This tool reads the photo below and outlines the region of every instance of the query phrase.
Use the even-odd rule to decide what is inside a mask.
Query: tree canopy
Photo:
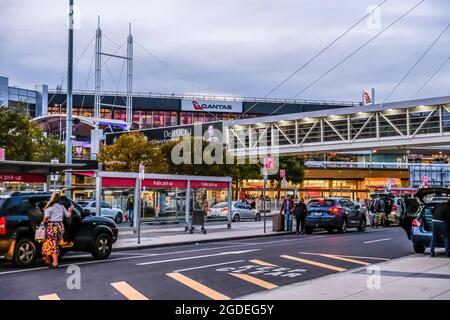
[[[31,118],[25,114],[23,105],[19,103],[15,108],[0,107],[0,146],[6,149],[6,159],[10,160],[25,161],[39,161],[48,162],[52,159],[58,159],[63,162],[65,146],[61,143],[57,137],[51,136],[46,137],[38,125],[31,121]]]

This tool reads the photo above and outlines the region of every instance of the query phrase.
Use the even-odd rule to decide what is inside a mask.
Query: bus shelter
[[[95,199],[103,200],[109,190],[130,190],[133,198],[133,210],[135,214],[134,225],[138,227],[142,218],[160,218],[166,221],[172,218],[184,221],[187,226],[192,222],[191,217],[194,210],[203,210],[206,202],[208,207],[218,202],[226,202],[228,207],[226,221],[229,229],[231,225],[232,177],[199,176],[156,174],[141,174],[133,172],[89,171],[71,170],[72,174],[88,176],[95,178]],[[101,215],[101,201],[96,201],[96,215]],[[123,203],[122,207],[127,206]]]

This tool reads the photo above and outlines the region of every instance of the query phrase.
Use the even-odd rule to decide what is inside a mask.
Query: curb
[[[238,240],[246,239],[259,238],[265,238],[267,237],[289,235],[295,234],[295,232],[279,232],[281,233],[276,233],[255,235],[237,236],[220,239],[213,239],[191,240],[173,243],[163,243],[155,244],[139,245],[129,246],[118,248],[113,248],[113,252],[134,250],[154,248],[169,247],[188,245],[200,243],[222,242]]]

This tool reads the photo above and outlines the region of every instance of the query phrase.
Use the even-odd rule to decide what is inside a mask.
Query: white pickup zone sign
[[[279,277],[287,277],[291,278],[300,276],[307,270],[303,269],[295,269],[283,267],[273,266],[261,266],[252,264],[236,267],[224,267],[215,270],[219,272],[244,273],[251,275],[259,275]]]

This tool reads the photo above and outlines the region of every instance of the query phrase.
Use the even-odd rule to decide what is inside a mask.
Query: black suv
[[[9,195],[4,195],[0,196],[0,256],[4,256],[6,259],[11,260],[17,265],[23,267],[31,266],[40,255],[41,244],[34,240],[34,235],[35,231],[32,227],[29,214],[31,209],[42,202],[47,202],[50,198],[51,194],[42,192],[15,192]],[[69,208],[72,204],[74,208],[71,218],[64,219],[65,232],[63,241],[61,243],[61,255],[69,251],[77,251],[90,252],[95,259],[105,259],[110,256],[112,249],[112,244],[117,241],[118,234],[118,230],[114,221],[110,218],[91,216],[90,212],[83,210],[79,205],[69,198],[62,196],[60,202],[64,207]]]

